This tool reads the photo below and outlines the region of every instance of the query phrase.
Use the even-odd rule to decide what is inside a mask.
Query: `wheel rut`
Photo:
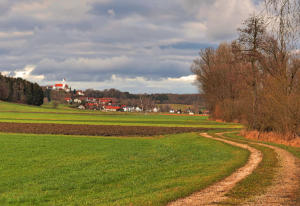
[[[274,180],[272,184],[263,195],[257,196],[250,199],[242,205],[258,206],[256,205],[267,206],[286,206],[290,205],[295,206],[300,206],[299,200],[296,195],[300,188],[300,163],[299,159],[294,156],[290,153],[283,149],[274,146],[258,143],[254,143],[256,144],[271,148],[277,153],[279,161],[279,167],[276,173]]]
[[[187,205],[191,206],[208,205],[218,205],[218,202],[225,200],[226,198],[225,194],[229,192],[237,183],[252,173],[254,169],[258,166],[262,159],[262,153],[258,150],[246,144],[239,143],[232,141],[220,138],[210,136],[206,133],[201,133],[201,136],[219,141],[249,150],[250,154],[249,158],[246,164],[230,175],[221,181],[214,184],[206,188],[187,197],[169,203],[168,206],[178,206]]]
[[[261,195],[255,196],[245,201],[240,205],[255,206],[259,205],[264,206],[286,206],[290,205],[295,206],[300,206],[299,198],[300,182],[300,160],[287,151],[283,149],[273,146],[261,143],[250,142],[252,143],[273,149],[276,153],[278,157],[279,163],[272,185],[268,187],[265,193]],[[213,137],[205,133],[201,133],[201,136],[220,141],[249,150],[251,153],[247,163],[242,167],[223,180],[189,196],[175,201],[168,204],[170,206],[178,206],[187,205],[191,206],[206,205],[219,205],[220,202],[226,200],[226,194],[240,181],[252,173],[262,160],[262,153],[258,150],[246,144],[239,143],[222,138]],[[217,135],[221,137],[225,133],[218,133]]]

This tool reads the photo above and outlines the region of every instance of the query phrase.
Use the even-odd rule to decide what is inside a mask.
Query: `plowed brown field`
[[[180,133],[195,132],[203,132],[209,130],[205,128],[181,127],[162,127],[140,126],[128,126],[106,125],[83,125],[61,124],[52,124],[30,123],[8,123],[2,122],[0,125],[0,132],[13,133],[22,133],[45,134],[53,134],[76,135],[103,136],[152,136],[159,135]]]

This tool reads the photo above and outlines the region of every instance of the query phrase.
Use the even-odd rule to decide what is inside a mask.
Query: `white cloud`
[[[18,70],[14,71],[14,73],[13,77],[17,78],[21,78],[31,81],[35,82],[39,82],[45,79],[45,76],[43,75],[34,75],[31,73],[35,70],[36,66],[32,65],[27,65],[24,69],[20,70]]]
[[[188,22],[184,24],[183,27],[185,34],[185,36],[191,40],[196,40],[203,39],[207,30],[207,26],[204,24],[200,22]]]
[[[224,40],[231,37],[235,36],[237,28],[239,27],[244,19],[248,18],[248,16],[256,10],[254,3],[250,0],[242,0],[244,1],[236,0],[217,0],[212,6],[208,13],[207,24],[207,37],[212,37],[218,39]]]
[[[114,17],[115,15],[115,11],[112,9],[110,9],[106,12],[110,15],[108,16]]]
[[[0,68],[8,72],[10,68],[21,68],[25,65],[36,65],[36,69],[26,73],[19,73],[17,75],[38,76],[46,78],[42,82],[46,80],[59,80],[64,77],[75,82],[79,81],[88,88],[94,87],[100,89],[106,87],[127,88],[131,91],[152,91],[156,90],[167,91],[182,91],[184,86],[194,92],[197,88],[191,85],[192,79],[190,69],[190,65],[197,56],[200,48],[231,39],[236,35],[236,29],[247,16],[256,9],[254,0],[167,0],[163,1],[157,0],[141,2],[140,0],[40,0],[0,0]]]
[[[196,21],[194,21],[199,23],[193,24],[189,21],[185,26],[190,32],[194,37],[198,32],[199,37],[205,31],[204,39],[208,40],[219,41],[229,40],[233,38],[236,33],[236,29],[241,25],[242,21],[248,17],[249,15],[258,10],[258,8],[255,4],[253,0],[214,0],[212,1],[184,0],[183,4],[186,11],[195,16]],[[188,34],[187,32],[187,37],[189,37]]]
[[[7,38],[22,37],[30,36],[34,35],[34,32],[32,31],[27,31],[21,32],[15,31],[13,32],[0,32],[0,38]]]
[[[193,85],[194,79],[194,75],[180,77],[178,78],[164,78],[157,80],[148,80],[143,77],[127,78],[121,77],[116,75],[112,75],[110,79],[100,82],[78,82],[72,81],[67,83],[73,88],[82,89],[92,88],[101,90],[106,89],[114,88],[118,89],[122,91],[128,91],[132,93],[183,93],[181,94],[188,93],[197,93],[198,89]],[[55,82],[45,82],[45,84],[52,84]]]
[[[1,74],[5,76],[11,76],[11,71],[0,71]]]
[[[32,17],[39,20],[46,21],[67,21],[72,22],[76,21],[81,20],[86,17],[86,15],[90,7],[91,0],[63,0],[65,1],[57,0],[41,0],[39,1],[21,2],[12,6],[11,10],[11,14],[15,15],[19,15],[23,16]]]
[[[184,76],[177,78],[169,78],[166,80],[176,82],[181,82],[194,83],[196,80],[196,75],[190,75],[188,76]]]

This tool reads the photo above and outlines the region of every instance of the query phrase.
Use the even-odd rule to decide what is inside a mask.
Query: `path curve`
[[[242,167],[223,180],[212,185],[206,188],[187,197],[169,203],[168,206],[180,206],[187,205],[191,206],[208,205],[215,205],[219,202],[226,199],[225,194],[229,192],[237,183],[252,173],[254,169],[258,166],[262,159],[262,153],[258,150],[246,144],[239,143],[232,141],[220,138],[213,137],[205,133],[201,133],[201,136],[211,139],[224,142],[232,145],[246,149],[250,151],[250,155],[247,163]]]
[[[300,202],[299,201],[295,195],[300,188],[300,160],[287,151],[283,149],[277,147],[264,144],[260,143],[253,143],[255,144],[264,146],[273,149],[277,153],[279,161],[279,168],[277,171],[272,184],[263,195],[257,196],[252,198],[242,205],[251,205],[255,206],[259,205],[268,206],[283,206],[291,205],[296,206],[296,205],[300,206]]]

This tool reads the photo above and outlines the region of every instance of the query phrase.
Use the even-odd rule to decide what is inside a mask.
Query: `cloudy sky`
[[[236,28],[240,26],[241,22],[259,8],[259,0],[153,0],[149,1],[133,0],[0,0],[0,72],[6,75],[20,77],[45,85],[60,81],[65,77],[72,88],[83,89],[90,88],[99,89],[114,88],[135,93],[160,93],[164,92],[179,93],[197,93],[197,88],[193,84],[194,77],[190,71],[190,66],[201,48],[214,47],[220,42],[233,40],[236,36]]]

